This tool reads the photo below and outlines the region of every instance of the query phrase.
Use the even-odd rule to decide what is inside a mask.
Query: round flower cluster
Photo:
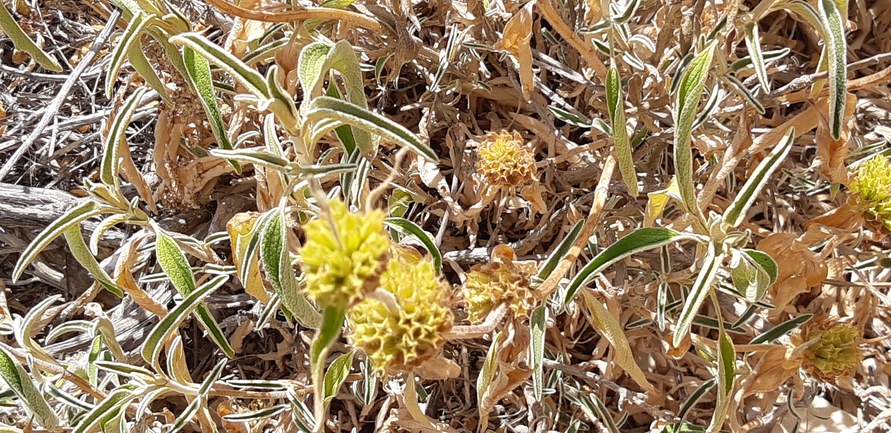
[[[306,279],[306,290],[310,297],[322,308],[337,306],[350,306],[360,301],[364,295],[377,287],[378,276],[385,269],[391,239],[383,231],[384,213],[378,210],[361,214],[349,212],[345,203],[339,200],[331,200],[330,205],[330,219],[320,218],[306,223],[303,227],[307,239],[300,251],[302,266]]]
[[[438,355],[445,341],[442,335],[452,327],[453,317],[449,308],[450,291],[448,286],[437,276],[432,262],[397,249],[386,270],[380,277],[378,291],[367,297],[348,312],[352,341],[367,354],[379,372],[410,371],[425,361]]]
[[[802,329],[799,338],[793,341],[799,345],[816,340],[803,350],[803,358],[802,365],[807,372],[818,379],[826,381],[833,381],[837,378],[849,375],[862,361],[863,355],[859,347],[859,342],[861,335],[859,328],[848,324],[838,323],[826,318],[822,318],[806,324]]]
[[[891,231],[891,162],[883,156],[879,155],[862,164],[855,179],[849,186],[850,190],[857,195],[854,199],[855,205],[862,209],[868,220],[876,221],[887,229]]]
[[[531,279],[537,272],[534,264],[519,264],[508,261],[496,261],[487,264],[474,266],[468,274],[464,286],[464,300],[468,310],[469,318],[472,323],[478,323],[486,318],[491,311],[501,303],[506,303],[515,317],[522,318],[527,317],[536,304],[533,293],[529,288]]]
[[[500,187],[516,187],[521,186],[534,179],[536,170],[533,151],[525,145],[521,135],[517,132],[509,133],[505,131],[500,131],[491,134],[480,146],[478,152],[479,160],[476,167],[478,172],[486,177],[487,181],[492,185]]]

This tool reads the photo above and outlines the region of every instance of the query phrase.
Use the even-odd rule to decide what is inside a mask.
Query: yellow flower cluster
[[[494,133],[481,144],[478,151],[479,160],[476,167],[478,172],[485,176],[488,182],[492,185],[500,187],[516,187],[521,186],[534,179],[536,170],[533,151],[526,146],[522,137],[518,132],[499,131]]]
[[[531,277],[537,274],[534,264],[518,264],[507,260],[497,261],[483,265],[474,266],[468,274],[464,286],[464,300],[468,310],[469,318],[472,323],[478,323],[486,318],[491,311],[501,303],[505,303],[516,318],[526,318],[537,303],[530,288]]]
[[[826,381],[833,381],[837,378],[849,375],[862,361],[863,355],[859,347],[860,331],[857,327],[847,324],[839,323],[823,318],[811,322],[804,326],[801,332],[800,341],[795,342],[802,344],[816,340],[804,350],[802,365],[807,372],[818,379]]]
[[[410,371],[427,360],[438,355],[445,341],[443,334],[451,328],[453,319],[450,308],[450,288],[437,274],[433,264],[416,253],[394,245],[384,231],[384,217],[383,212],[351,213],[342,201],[334,200],[330,202],[330,217],[314,220],[304,225],[306,241],[300,252],[308,295],[322,308],[346,307],[353,342],[366,353],[380,373]]]
[[[410,371],[427,360],[438,355],[445,341],[442,335],[451,328],[453,319],[449,306],[449,287],[437,276],[432,261],[397,250],[386,271],[380,277],[380,288],[384,293],[367,297],[349,311],[349,320],[352,331],[351,337],[357,347],[361,348],[370,358],[379,372]]]
[[[854,200],[856,205],[862,209],[868,220],[876,221],[887,229],[891,231],[891,162],[883,156],[879,155],[862,164],[855,179],[849,186],[850,190],[857,195]]]
[[[345,305],[350,306],[361,300],[364,295],[377,287],[378,276],[385,269],[390,245],[390,240],[383,230],[384,214],[380,211],[373,211],[363,214],[349,212],[346,205],[341,200],[332,200],[330,204],[330,219],[320,218],[309,222],[303,226],[307,240],[300,251],[303,271],[306,277],[306,290],[310,297],[322,308]]]

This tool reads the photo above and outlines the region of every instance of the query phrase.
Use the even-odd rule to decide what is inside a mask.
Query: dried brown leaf
[[[846,183],[848,178],[846,166],[844,162],[849,150],[848,145],[851,127],[853,126],[853,117],[857,104],[857,96],[847,92],[844,117],[840,138],[836,140],[831,137],[828,118],[820,116],[816,134],[817,156],[821,163],[820,172],[832,182],[839,183]]]
[[[532,35],[532,26],[533,22],[532,13],[532,8],[536,1],[530,1],[513,16],[508,22],[503,31],[503,38],[495,44],[495,49],[503,49],[508,51],[516,57],[519,63],[520,78],[522,87],[523,96],[525,100],[530,100],[532,89],[534,89],[533,72],[532,66],[533,61],[531,47],[530,43]]]

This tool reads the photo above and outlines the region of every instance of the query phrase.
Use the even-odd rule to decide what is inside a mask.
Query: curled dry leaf
[[[529,363],[529,349],[531,342],[531,333],[528,327],[520,325],[515,322],[511,322],[503,340],[495,342],[493,349],[497,354],[494,374],[485,388],[476,390],[480,394],[479,403],[480,427],[479,431],[484,431],[487,424],[487,416],[497,402],[516,388],[524,383],[531,377],[533,370],[527,367]]]
[[[848,152],[848,142],[854,119],[853,115],[857,105],[857,96],[847,92],[842,132],[838,140],[832,138],[827,118],[822,117],[817,127],[816,140],[817,156],[821,163],[820,172],[832,182],[841,183],[847,183],[847,171],[844,162]]]
[[[543,213],[547,212],[547,206],[542,198],[541,187],[538,181],[532,181],[534,182],[526,186],[522,187],[520,193],[523,198],[527,200],[534,211],[539,213]]]
[[[687,333],[680,343],[675,347],[673,344],[673,333],[666,333],[661,340],[664,353],[674,359],[682,359],[690,349],[692,345],[692,338],[690,337],[690,333]]]
[[[776,346],[765,352],[755,354],[756,364],[753,370],[754,374],[743,386],[743,399],[757,393],[776,391],[790,378],[796,379],[801,365],[801,360],[799,356],[794,356],[786,346]],[[796,394],[800,395],[803,391],[803,385],[800,380],[796,380]]]
[[[824,240],[828,235],[823,231],[828,228],[837,230],[846,233],[850,233],[855,231],[865,223],[863,212],[859,210],[850,202],[846,202],[839,207],[809,221],[807,225],[807,232],[802,239],[806,244],[810,244]]]
[[[257,21],[236,17],[234,25],[227,36],[225,47],[233,54],[237,57],[241,58],[247,53],[250,43],[259,39],[275,24],[271,23]],[[248,0],[240,2],[239,6],[248,9],[256,9],[264,3],[263,0]]]
[[[421,378],[427,380],[438,380],[453,379],[459,377],[462,370],[460,366],[450,359],[441,356],[425,360],[420,366],[415,369],[415,373]]]
[[[828,274],[828,270],[823,259],[820,255],[809,250],[808,245],[797,239],[795,235],[786,233],[773,233],[759,243],[757,249],[767,253],[776,260],[779,272],[776,283],[769,288],[774,304],[777,308],[772,314],[775,318],[780,314],[785,306],[797,296],[825,280]]]
[[[530,43],[532,35],[532,26],[533,22],[532,13],[532,8],[536,1],[530,1],[522,8],[510,19],[505,27],[503,34],[503,38],[495,45],[495,49],[503,49],[508,51],[516,57],[519,63],[519,70],[523,96],[525,100],[529,100],[534,87],[533,74],[533,58]]]

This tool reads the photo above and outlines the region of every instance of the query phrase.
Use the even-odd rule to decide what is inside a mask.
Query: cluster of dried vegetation
[[[1,431],[259,431],[567,432],[590,431],[719,432],[889,431],[891,416],[889,318],[891,203],[891,1],[887,0],[466,0],[423,0],[288,2],[257,0],[100,0],[91,2],[15,0],[0,7],[0,78],[0,289]]]

